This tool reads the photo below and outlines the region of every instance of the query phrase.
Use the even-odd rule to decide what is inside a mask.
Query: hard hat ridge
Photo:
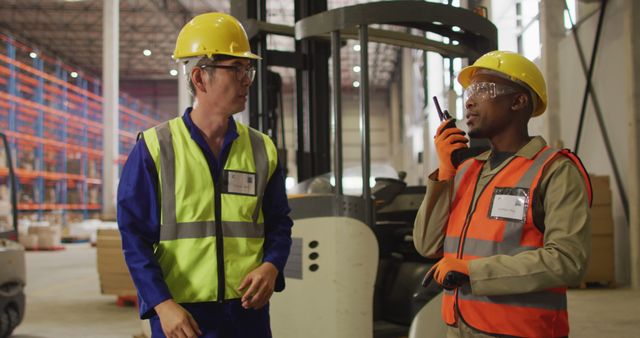
[[[173,56],[175,60],[192,57],[201,56],[206,56],[211,58],[219,54],[242,58],[257,59],[261,59],[261,57],[251,52],[249,43],[246,32],[239,21],[232,16],[224,13],[212,12],[198,15],[190,21],[183,27],[178,36]]]

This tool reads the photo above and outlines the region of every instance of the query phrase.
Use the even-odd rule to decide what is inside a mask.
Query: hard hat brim
[[[471,78],[476,71],[479,67],[473,66],[468,66],[461,70],[461,71],[458,75],[457,79],[463,88],[467,88],[470,84],[471,82]]]

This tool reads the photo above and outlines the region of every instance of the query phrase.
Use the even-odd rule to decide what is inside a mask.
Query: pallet
[[[122,295],[117,297],[116,301],[116,305],[120,307],[126,307],[133,306],[137,307],[138,305],[138,297],[135,295]]]
[[[615,288],[617,284],[613,281],[590,281],[588,282],[583,282],[577,287],[580,289],[587,289],[606,288]]]
[[[72,236],[68,236],[66,237],[62,237],[61,240],[62,243],[88,243],[90,239],[91,238],[85,237]]]
[[[67,248],[64,246],[55,246],[51,247],[28,247],[24,249],[27,251],[57,251],[64,250]]]

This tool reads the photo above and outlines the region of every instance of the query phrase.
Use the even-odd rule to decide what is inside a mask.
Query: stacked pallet
[[[614,225],[613,221],[611,192],[609,176],[602,176],[590,175],[593,190],[592,219],[592,223],[591,252],[589,265],[582,283],[596,283],[604,285],[612,285],[615,279],[614,272]]]
[[[115,295],[120,298],[136,296],[136,290],[124,260],[120,235],[118,229],[98,229],[96,245],[97,249],[97,264],[101,290],[102,294]]]

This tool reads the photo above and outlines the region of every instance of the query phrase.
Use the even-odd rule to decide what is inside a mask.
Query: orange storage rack
[[[18,182],[18,211],[41,220],[52,218],[54,222],[62,224],[84,218],[88,218],[100,212],[102,204],[102,101],[100,80],[57,59],[39,52],[34,48],[7,35],[0,33],[0,129],[8,136]],[[163,118],[149,106],[125,93],[120,93],[119,112],[119,163],[123,165],[136,140],[137,133],[158,123]],[[2,199],[7,181],[7,165],[0,162],[0,199]]]

